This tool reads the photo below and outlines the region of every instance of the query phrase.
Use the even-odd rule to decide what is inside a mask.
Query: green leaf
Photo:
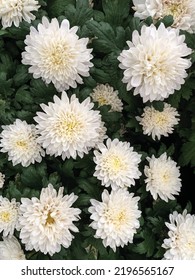
[[[0,36],[4,35],[8,33],[7,30],[0,30]]]
[[[130,4],[129,0],[102,0],[102,4],[103,10],[105,14],[105,21],[109,22],[111,25],[116,26],[122,25],[123,21],[128,17],[130,9]]]
[[[164,102],[158,101],[154,101],[153,100],[152,105],[155,109],[156,110],[160,112],[162,112],[164,108]]]
[[[185,143],[184,143],[181,149],[181,154],[179,158],[179,163],[181,166],[185,166],[186,165],[191,164],[191,166],[195,166],[195,139],[191,140],[193,141],[189,141]]]
[[[158,21],[156,25],[157,27],[162,23],[164,23],[165,26],[168,27],[172,25],[174,21],[174,20],[172,15],[167,15],[169,16],[166,16],[162,19]]]
[[[23,85],[29,81],[30,80],[30,76],[28,72],[28,67],[27,67],[23,65],[19,65],[16,70],[16,73],[13,78],[14,82],[16,87]]]
[[[93,46],[94,50],[98,51],[102,53],[109,53],[113,51],[117,51],[119,50],[117,46],[116,45],[116,38],[115,33],[112,27],[109,23],[103,22],[99,22],[99,23],[93,20],[86,22],[87,27],[91,30],[96,38],[93,41]]]
[[[151,257],[153,254],[156,247],[156,241],[154,235],[151,231],[152,230],[147,229],[142,232],[142,234],[144,241],[136,245],[133,251],[138,253],[141,254],[146,254],[147,257]]]
[[[29,104],[33,104],[34,99],[32,97],[30,91],[28,91],[28,88],[30,88],[26,85],[24,85],[20,87],[17,91],[15,96],[15,100],[21,103],[22,104],[26,103]]]
[[[53,17],[57,17],[62,15],[66,10],[68,5],[73,4],[71,5],[75,5],[76,0],[47,0],[47,7],[48,13],[51,18]]]

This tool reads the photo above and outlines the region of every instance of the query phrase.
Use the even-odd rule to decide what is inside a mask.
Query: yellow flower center
[[[166,115],[162,112],[155,112],[154,116],[154,120],[156,124],[156,125],[161,126],[163,126],[167,124],[167,119]]]
[[[48,214],[45,224],[46,225],[50,225],[54,223],[56,221],[52,218],[54,217],[51,217],[51,213],[49,210]]]
[[[43,55],[45,62],[47,66],[52,67],[52,70],[61,71],[67,67],[71,67],[72,65],[71,61],[75,59],[75,52],[70,48],[72,47],[68,46],[66,42],[54,42],[54,43],[49,46],[49,47],[43,49]]]
[[[108,102],[104,96],[101,96],[97,98],[97,100],[100,106],[107,105],[108,105]]]
[[[179,21],[186,12],[186,6],[185,4],[186,0],[165,0],[163,1],[163,5],[164,13],[163,11],[164,16],[167,15],[172,15],[174,19],[174,21]],[[177,25],[176,22],[175,23],[175,25]]]
[[[16,146],[19,148],[23,149],[27,148],[27,144],[28,145],[26,141],[20,140],[16,142]]]
[[[167,183],[168,183],[170,179],[170,175],[168,171],[164,171],[161,175],[162,181],[165,183],[165,187]]]
[[[123,224],[125,224],[127,221],[127,215],[125,209],[119,209],[112,207],[110,208],[105,211],[105,215],[107,219],[107,220],[109,223],[114,225],[117,230],[119,230]]]
[[[111,176],[112,175],[118,175],[116,174],[120,171],[126,170],[126,163],[123,162],[121,158],[117,155],[108,155],[104,160],[104,168],[107,169]]]
[[[76,116],[71,114],[67,114],[65,115],[60,117],[57,123],[55,128],[58,135],[62,137],[64,136],[70,140],[72,139],[72,140],[78,135],[78,131],[79,131],[83,128],[83,124],[81,120]]]
[[[11,216],[9,212],[5,211],[4,211],[0,213],[0,220],[6,223],[10,222],[11,218],[10,216]]]

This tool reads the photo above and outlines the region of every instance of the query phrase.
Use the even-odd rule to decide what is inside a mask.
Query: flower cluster
[[[133,8],[135,11],[135,16],[140,18],[141,19],[145,19],[150,16],[152,17],[154,21],[161,19],[166,16],[170,16],[169,15],[173,16],[173,22],[172,27],[179,28],[183,30],[185,30],[191,33],[195,33],[195,8],[194,1],[192,0],[133,0],[134,7]]]
[[[42,1],[28,0],[0,0],[0,18],[2,27],[0,49],[0,78],[2,86],[0,93],[0,117],[1,121],[0,142],[0,260],[24,260],[29,258],[28,251],[55,258],[67,251],[67,258],[79,243],[72,240],[79,235],[87,237],[80,247],[77,258],[84,252],[90,252],[95,259],[102,252],[101,258],[112,256],[126,245],[127,254],[132,250],[134,255],[147,251],[147,257],[151,257],[153,253],[148,252],[148,240],[152,240],[159,228],[163,230],[157,241],[154,256],[160,256],[165,259],[195,259],[195,215],[180,211],[176,198],[182,192],[182,165],[195,162],[189,154],[193,148],[188,151],[188,155],[182,162],[182,157],[188,145],[183,144],[187,135],[190,145],[194,143],[193,134],[186,129],[184,124],[189,121],[188,129],[193,122],[189,120],[193,112],[194,98],[190,106],[186,105],[191,97],[194,86],[187,78],[193,77],[194,71],[189,68],[193,66],[194,58],[193,40],[186,40],[195,33],[195,10],[194,1],[188,0],[133,0],[132,17],[125,16],[112,19],[111,15],[120,1],[113,1],[114,9],[110,9],[111,1],[105,1],[100,4],[94,1],[75,1],[61,5]],[[166,216],[159,217],[164,205],[170,210],[169,222],[165,222]],[[169,145],[169,139],[181,137],[179,143]],[[46,18],[54,13],[56,5],[59,17]],[[168,24],[164,17],[172,15],[172,23]],[[19,40],[14,41],[16,31],[20,31]],[[10,46],[10,55],[4,55]],[[98,251],[99,243],[105,247]],[[100,7],[102,11],[92,12]],[[188,90],[185,96],[185,85]],[[184,114],[182,106],[186,109]]]

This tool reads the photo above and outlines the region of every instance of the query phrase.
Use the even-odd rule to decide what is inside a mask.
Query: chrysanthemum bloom
[[[11,237],[4,237],[2,242],[1,240],[0,243],[0,260],[26,260],[25,255],[22,249],[20,244],[17,239],[13,236]]]
[[[139,178],[141,174],[138,168],[138,164],[141,162],[141,157],[138,153],[133,151],[133,147],[130,147],[130,143],[126,142],[122,142],[117,139],[112,140],[107,138],[106,145],[102,144],[98,145],[99,151],[95,150],[94,152],[95,158],[94,156],[94,161],[96,164],[94,176],[98,178],[105,187],[111,186],[114,190],[118,188],[130,187],[131,185],[135,185],[135,179]]]
[[[134,15],[140,18],[141,19],[145,19],[150,16],[152,17],[154,21],[161,19],[166,16],[171,15],[172,15],[174,21],[171,27],[175,27],[180,29],[185,30],[191,33],[195,33],[195,9],[194,0],[133,0],[134,7],[132,8],[136,11]]]
[[[29,23],[33,20],[35,19],[35,17],[32,13],[33,11],[37,11],[39,8],[38,1],[32,0],[0,0],[0,17],[2,24],[3,28],[10,27],[13,23],[17,28],[22,20],[23,20]]]
[[[54,103],[49,103],[48,106],[41,103],[41,107],[45,113],[39,111],[34,119],[38,123],[37,128],[41,136],[38,139],[39,141],[46,150],[46,153],[50,155],[61,156],[63,160],[71,157],[75,159],[77,155],[81,157],[85,154],[100,141],[100,133],[102,138],[103,129],[102,126],[101,116],[99,111],[92,110],[94,104],[90,102],[90,98],[85,99],[81,104],[74,94],[69,100],[67,93],[63,92],[61,98],[54,96]]]
[[[64,187],[59,188],[58,193],[50,183],[47,188],[43,188],[40,195],[40,199],[34,197],[31,199],[26,198],[22,198],[21,201],[19,221],[20,236],[22,243],[24,243],[26,247],[26,250],[30,250],[35,249],[36,251],[40,251],[45,254],[49,253],[51,256],[55,253],[61,251],[61,246],[68,248],[71,244],[72,240],[74,237],[71,233],[71,231],[78,232],[78,228],[72,223],[79,220],[80,209],[71,207],[73,203],[77,200],[77,196],[72,193],[69,195],[63,195]]]
[[[170,219],[170,223],[165,223],[169,230],[168,234],[169,238],[165,239],[163,244],[162,247],[166,249],[166,251],[164,255],[164,259],[171,260],[194,260],[195,258],[195,215],[187,214],[187,210],[184,210],[182,214],[180,214],[176,211],[173,212],[173,214],[170,214],[169,219]]]
[[[149,161],[149,166],[145,166],[144,171],[145,175],[148,179],[145,179],[146,186],[146,190],[150,192],[153,197],[154,200],[156,200],[158,196],[163,200],[167,202],[169,198],[170,199],[173,200],[175,199],[174,195],[178,195],[180,191],[181,187],[181,183],[179,167],[175,166],[177,165],[175,161],[171,160],[171,158],[167,156],[166,152],[159,157],[160,158],[155,158],[154,155],[151,158],[147,157],[148,163]]]
[[[4,184],[5,180],[5,175],[0,172],[0,188],[2,188]]]
[[[172,107],[168,104],[164,102],[164,106],[163,111],[159,111],[157,110],[152,106],[150,107],[148,106],[144,108],[144,111],[141,117],[136,117],[140,124],[143,128],[143,133],[153,137],[153,141],[157,137],[158,140],[160,140],[161,136],[169,136],[169,134],[173,133],[173,127],[178,124],[179,120],[179,115],[176,109]]]
[[[139,197],[133,197],[134,193],[130,193],[124,189],[119,189],[115,191],[113,189],[109,195],[108,190],[104,190],[102,194],[102,203],[92,198],[90,201],[92,205],[89,209],[89,211],[92,215],[89,217],[94,221],[89,225],[96,230],[95,238],[102,238],[104,247],[110,246],[115,252],[117,247],[123,247],[129,243],[133,243],[133,237],[140,225],[139,220],[138,220],[141,215],[141,211],[138,210],[138,205]]]
[[[134,86],[134,95],[140,94],[143,99],[143,102],[158,100],[163,100],[176,91],[174,90],[179,90],[184,83],[187,76],[186,68],[187,70],[191,65],[190,59],[183,58],[192,53],[192,49],[188,48],[184,41],[186,36],[182,35],[179,35],[179,29],[166,28],[162,22],[157,29],[153,24],[148,27],[144,25],[141,30],[141,34],[140,36],[137,30],[133,31],[132,37],[132,41],[127,41],[129,48],[128,50],[123,50],[118,58],[120,62],[119,67],[124,70],[124,76],[122,81],[127,84],[127,90],[131,90]]]
[[[15,229],[18,223],[18,215],[20,203],[15,201],[17,200],[14,198],[10,201],[5,197],[0,196],[0,233],[3,232],[3,236],[5,237],[9,235],[13,235]]]
[[[50,23],[46,17],[43,16],[42,23],[38,24],[38,31],[33,27],[30,28],[30,35],[28,35],[24,41],[26,45],[25,50],[22,54],[22,63],[26,65],[31,65],[28,72],[32,73],[35,79],[40,78],[47,84],[52,82],[58,91],[66,90],[70,87],[77,88],[77,83],[82,84],[83,82],[81,76],[85,77],[89,76],[89,68],[94,65],[89,61],[92,60],[91,49],[87,49],[88,38],[79,38],[76,34],[78,27],[74,27],[70,28],[69,20],[63,20],[60,26],[58,21],[56,18],[52,19]]]
[[[99,107],[105,105],[110,105],[111,107],[110,111],[112,112],[115,111],[117,112],[121,112],[123,108],[123,105],[121,101],[118,96],[118,91],[116,90],[112,87],[107,84],[106,85],[100,84],[94,88],[92,93],[91,95],[93,102],[97,102],[99,106]]]
[[[2,126],[3,130],[0,136],[0,142],[1,152],[8,153],[8,160],[12,161],[13,165],[20,164],[25,167],[29,166],[31,163],[40,162],[42,161],[42,157],[45,154],[43,150],[40,145],[37,141],[37,132],[35,126],[31,124],[27,124],[26,121],[22,121],[17,118],[14,124]]]

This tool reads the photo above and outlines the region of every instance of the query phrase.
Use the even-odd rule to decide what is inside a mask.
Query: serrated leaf
[[[16,87],[23,85],[29,81],[30,80],[30,76],[28,72],[28,68],[26,66],[22,65],[21,65],[17,67],[16,72],[16,73],[13,78],[14,82]]]
[[[179,158],[179,163],[181,166],[185,166],[186,165],[191,164],[191,166],[195,166],[195,140],[193,141],[191,141],[184,143],[181,149],[181,154]]]
[[[26,85],[24,85],[18,89],[15,96],[15,100],[22,103],[22,104],[26,103],[27,104],[33,104],[33,100],[34,101],[32,97],[30,92],[28,90],[28,86]]]
[[[133,250],[135,252],[141,254],[146,254],[147,257],[151,257],[153,255],[156,245],[156,241],[153,233],[149,230],[144,230],[142,233],[142,234],[144,241],[138,244],[136,244]]]
[[[115,33],[112,27],[109,23],[103,22],[99,22],[99,23],[93,20],[92,21],[88,21],[86,24],[89,29],[91,30],[96,38],[93,41],[93,49],[103,53],[108,53],[114,51],[118,51],[118,47],[116,46],[116,42]]]
[[[109,22],[113,26],[117,26],[122,25],[124,19],[128,17],[130,8],[130,4],[129,0],[102,0],[102,4],[103,10],[105,14],[105,21]]]

